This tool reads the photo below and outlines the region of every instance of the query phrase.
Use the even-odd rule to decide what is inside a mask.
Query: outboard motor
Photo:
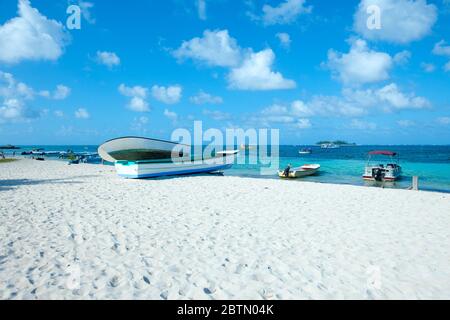
[[[374,169],[372,173],[372,175],[375,180],[376,181],[380,182],[383,181],[384,175],[383,170],[379,168],[378,169]]]

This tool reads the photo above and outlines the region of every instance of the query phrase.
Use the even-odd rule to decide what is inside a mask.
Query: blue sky
[[[307,144],[326,139],[343,139],[361,144],[450,144],[450,1],[365,0],[343,1],[338,5],[328,1],[306,0],[265,0],[257,1],[211,0],[123,1],[91,0],[87,1],[1,0],[0,5],[0,144],[97,144],[116,136],[137,135],[168,139],[176,127],[192,128],[194,120],[202,120],[204,128],[280,128],[281,144]],[[81,29],[68,29],[66,10],[71,3],[81,8]],[[366,10],[372,5],[380,9],[379,28],[368,28],[367,20],[374,16]]]

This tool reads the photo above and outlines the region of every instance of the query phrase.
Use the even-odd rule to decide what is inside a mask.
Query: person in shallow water
[[[290,172],[291,168],[291,164],[287,164],[289,165],[284,169],[284,173],[283,174],[285,177],[289,177]]]

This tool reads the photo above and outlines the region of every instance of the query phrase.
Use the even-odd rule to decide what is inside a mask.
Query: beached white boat
[[[373,151],[368,153],[369,154],[363,177],[364,180],[371,181],[380,181],[378,182],[387,181],[395,181],[401,177],[402,169],[399,164],[399,160],[397,152],[387,151]],[[390,157],[390,161],[385,164],[380,164],[372,165],[371,163],[373,156],[383,156]]]
[[[114,163],[118,175],[127,178],[137,179],[142,178],[150,178],[175,175],[183,175],[199,173],[208,173],[222,171],[231,168],[239,151],[234,150],[219,152],[213,157],[205,158],[193,156],[186,150],[191,150],[190,146],[184,145],[184,152],[174,150],[181,150],[180,144],[173,142],[146,138],[134,137],[125,137],[107,141],[98,148],[98,152],[103,160]]]
[[[300,167],[290,169],[289,174],[287,177],[286,174],[283,170],[278,172],[279,177],[282,178],[289,178],[291,179],[300,178],[313,175],[317,173],[320,169],[321,166],[318,164],[307,164]]]
[[[207,159],[192,159],[185,161],[169,161],[165,162],[157,160],[153,161],[115,161],[115,167],[118,175],[127,178],[135,179],[177,175],[186,175],[200,173],[209,173],[222,171],[231,168],[234,163],[237,151],[234,154],[220,153],[215,157]]]

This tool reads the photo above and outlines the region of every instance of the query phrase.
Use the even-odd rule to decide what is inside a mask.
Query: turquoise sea
[[[322,149],[316,146],[280,146],[279,153],[279,159],[280,169],[288,165],[298,166],[309,163],[319,163],[322,167],[319,175],[305,178],[299,181],[310,181],[322,183],[332,183],[358,185],[379,186],[378,184],[365,182],[361,178],[367,158],[367,153],[372,150],[390,150],[398,153],[403,172],[402,180],[394,183],[386,183],[383,187],[408,188],[411,184],[412,176],[419,176],[419,185],[421,190],[450,192],[450,146],[356,146],[342,147],[338,149]],[[272,179],[278,179],[277,175],[265,176],[260,175],[261,164],[249,164],[249,153],[254,151],[241,152],[239,160],[247,162],[243,164],[237,164],[230,170],[226,171],[224,175]],[[37,148],[43,148],[47,151],[65,151],[70,149],[76,152],[96,152],[98,146],[75,146],[71,145],[61,146],[24,146],[15,152],[19,154],[25,150],[31,150]],[[312,148],[312,155],[300,155],[299,150],[303,148]]]

